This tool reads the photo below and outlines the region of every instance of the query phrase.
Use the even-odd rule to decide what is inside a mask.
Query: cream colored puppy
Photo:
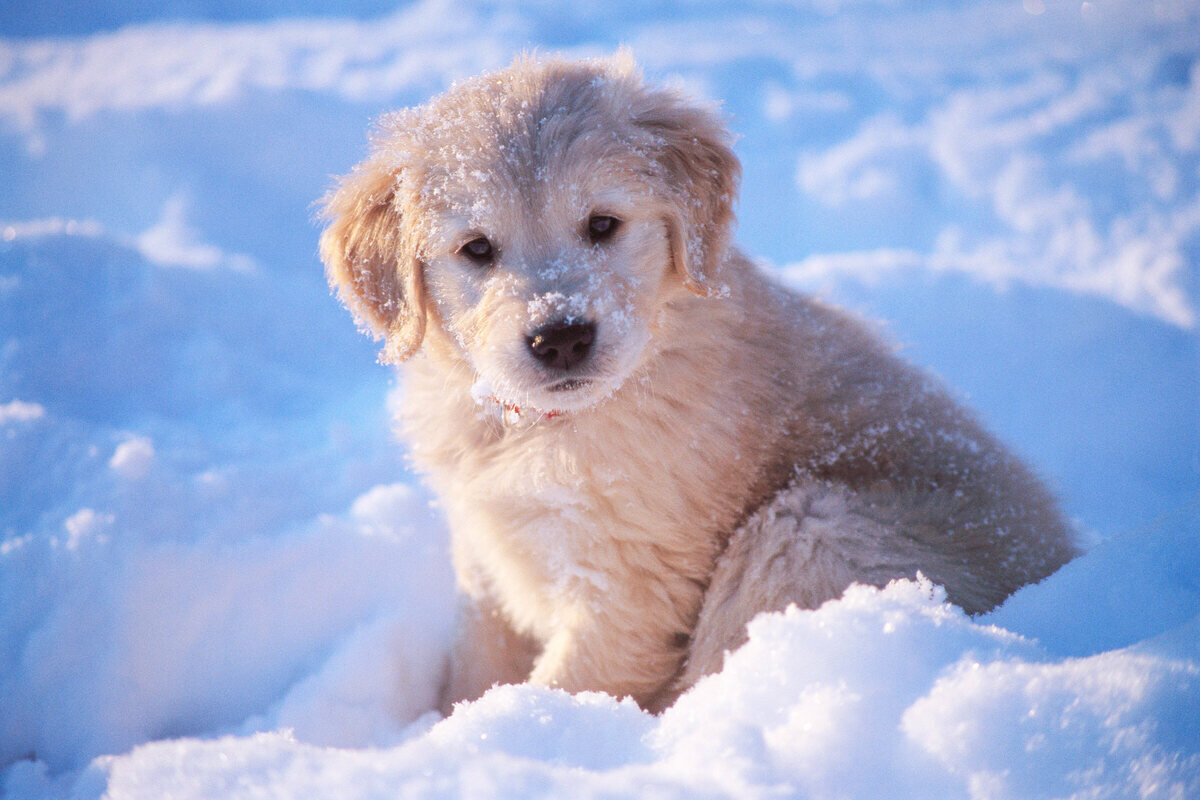
[[[444,711],[500,682],[522,682],[630,696],[649,709],[662,709],[744,640],[747,620],[793,602],[810,608],[840,595],[851,582],[877,584],[923,572],[969,613],[990,609],[1017,588],[1049,574],[1074,555],[1070,534],[1052,499],[1029,472],[928,378],[898,358],[854,318],[779,287],[731,247],[729,239],[739,166],[719,117],[675,92],[645,85],[626,55],[611,60],[585,63],[521,58],[509,68],[461,83],[428,104],[383,118],[371,154],[327,199],[328,227],[320,242],[331,283],[362,324],[385,340],[384,360],[408,361],[403,423],[414,459],[441,496],[451,527],[454,566],[465,604],[443,700]]]

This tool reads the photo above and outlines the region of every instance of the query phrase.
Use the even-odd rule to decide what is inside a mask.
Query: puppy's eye
[[[492,263],[495,257],[494,249],[490,241],[484,237],[478,237],[467,242],[457,251],[473,262],[479,265],[487,265]]]
[[[587,226],[587,235],[590,241],[594,244],[602,243],[610,239],[620,227],[621,221],[610,215],[595,215],[589,218]]]

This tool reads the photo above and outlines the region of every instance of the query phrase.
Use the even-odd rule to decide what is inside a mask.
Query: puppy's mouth
[[[590,386],[594,380],[587,378],[570,378],[553,384],[547,387],[547,391],[554,393],[567,392],[572,392]]]

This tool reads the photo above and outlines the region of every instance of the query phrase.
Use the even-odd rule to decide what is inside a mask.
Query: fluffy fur
[[[813,608],[858,581],[879,585],[923,572],[969,613],[989,610],[1017,588],[1052,572],[1074,555],[1070,532],[1045,488],[937,384],[892,354],[865,326],[839,311],[782,289],[750,264],[729,242],[739,166],[720,118],[710,109],[643,82],[627,56],[582,63],[522,58],[503,71],[466,81],[428,104],[383,118],[370,156],[329,195],[321,250],[331,283],[362,324],[384,340],[384,361],[408,361],[403,423],[414,459],[441,497],[451,525],[453,560],[465,607],[443,698],[443,711],[499,682],[523,682],[631,696],[648,709],[663,708],[744,640],[745,623],[757,613],[794,603]],[[585,360],[567,370],[551,368],[530,353],[535,331],[582,322],[595,326]],[[594,235],[596,220],[611,219],[616,232]]]

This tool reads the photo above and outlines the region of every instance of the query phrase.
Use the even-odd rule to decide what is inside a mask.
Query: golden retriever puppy
[[[1075,554],[1070,532],[1048,491],[935,382],[894,355],[864,325],[844,313],[781,288],[730,245],[732,210],[741,169],[719,116],[673,91],[646,85],[625,53],[610,60],[580,63],[523,56],[507,69],[463,82],[423,106],[384,117],[370,155],[328,196],[321,251],[331,283],[362,325],[384,340],[384,361],[408,361],[402,422],[415,461],[440,496],[451,527],[453,561],[464,606],[441,708],[476,697],[496,683],[523,682],[629,696],[648,709],[662,709],[742,642],[751,617],[795,603],[812,609],[857,581],[877,585],[923,572],[969,613],[990,609],[1019,587],[1049,574]]]

